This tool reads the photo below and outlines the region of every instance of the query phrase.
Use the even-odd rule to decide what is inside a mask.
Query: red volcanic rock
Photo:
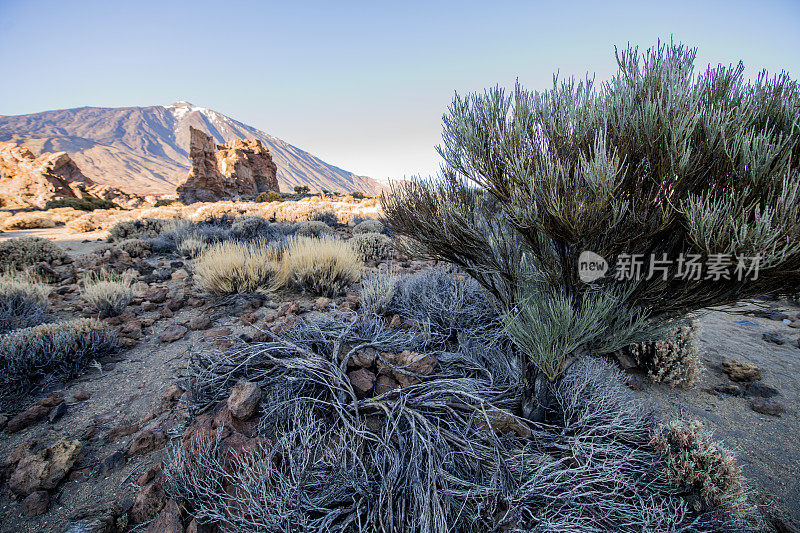
[[[185,182],[176,188],[180,199],[183,203],[204,202],[213,202],[225,199],[237,199],[243,195],[255,195],[261,192],[278,191],[277,168],[268,149],[257,139],[234,140],[222,145],[215,145],[212,138],[200,130],[190,127],[190,143],[189,156],[192,162],[192,167]]]

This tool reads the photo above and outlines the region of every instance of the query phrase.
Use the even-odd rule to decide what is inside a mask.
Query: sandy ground
[[[0,232],[0,241],[14,238],[31,237],[37,237],[52,240],[56,242],[66,250],[73,258],[84,254],[89,253],[102,244],[108,238],[108,232],[104,230],[87,233],[76,234],[72,233],[70,229],[64,226],[59,226],[52,228],[8,231]]]
[[[788,327],[780,321],[750,316],[747,311],[766,308],[779,311],[796,318],[800,309],[785,303],[759,302],[759,306],[742,304],[731,310],[706,312],[698,318],[701,328],[699,339],[703,371],[698,383],[690,389],[673,389],[665,385],[645,385],[641,397],[653,399],[662,407],[667,417],[674,416],[697,419],[713,432],[715,438],[737,453],[738,460],[753,492],[753,498],[768,515],[786,518],[800,529],[800,349],[797,345],[800,329]],[[714,386],[734,384],[723,371],[722,363],[731,360],[755,364],[763,371],[761,383],[777,390],[779,394],[771,399],[785,406],[786,411],[778,416],[760,414],[750,408],[752,397],[715,393]],[[779,332],[786,340],[786,344],[778,345],[765,341],[761,336],[766,332]],[[754,325],[742,325],[740,321],[748,321]]]

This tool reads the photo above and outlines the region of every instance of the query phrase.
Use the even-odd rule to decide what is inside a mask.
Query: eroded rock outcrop
[[[5,207],[17,208],[36,207],[43,208],[47,202],[58,199],[69,198],[82,198],[91,196],[113,201],[124,207],[137,207],[144,203],[138,196],[128,194],[114,187],[98,185],[83,174],[67,152],[47,153],[37,156],[27,148],[9,142],[0,142],[0,204]]]
[[[268,149],[257,139],[234,140],[221,145],[216,145],[211,137],[200,130],[190,127],[190,145],[189,156],[192,162],[192,167],[186,181],[176,188],[180,199],[183,203],[210,202],[227,199],[238,199],[242,196],[256,195],[262,192],[278,190],[277,168]]]

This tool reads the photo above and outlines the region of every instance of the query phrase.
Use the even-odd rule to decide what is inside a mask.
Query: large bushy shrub
[[[118,222],[109,229],[109,233],[112,239],[116,241],[120,241],[130,239],[141,239],[157,237],[164,229],[166,221],[158,219],[148,218],[144,218],[134,220]]]
[[[381,222],[371,219],[367,219],[369,220],[364,220],[354,225],[353,230],[353,234],[370,233],[383,233],[385,228]]]
[[[55,226],[55,222],[50,217],[45,214],[39,213],[19,213],[7,218],[3,221],[3,229],[8,230],[21,230],[30,229],[51,228]]]
[[[25,237],[0,241],[0,271],[6,271],[10,269],[22,269],[43,262],[50,264],[55,261],[60,261],[65,259],[67,255],[64,251],[50,240],[39,238]]]
[[[99,321],[90,319],[77,319],[58,323],[50,323],[22,329],[0,336],[0,406],[13,409],[24,396],[44,381],[54,379],[68,379],[79,375],[93,359],[117,350],[117,336],[114,330]]]
[[[546,92],[529,92],[518,85],[510,94],[499,87],[465,97],[456,96],[444,120],[443,145],[438,149],[446,164],[441,180],[426,184],[408,183],[382,201],[389,228],[416,240],[425,256],[457,264],[481,283],[504,311],[510,332],[529,361],[526,376],[537,407],[527,415],[539,419],[545,415],[550,389],[571,360],[586,352],[612,351],[661,334],[668,320],[701,308],[799,286],[800,273],[800,93],[796,82],[783,73],[770,78],[765,72],[750,83],[743,78],[743,65],[694,70],[695,51],[680,45],[660,45],[642,54],[632,47],[617,54],[619,72],[598,88],[591,80],[559,82]],[[679,276],[680,260],[695,257],[707,264],[726,260],[733,261],[726,278]],[[608,261],[609,274],[585,284],[579,277],[579,256],[589,250]],[[737,257],[760,257],[758,276],[737,277]],[[640,261],[642,277],[627,266]]]
[[[298,236],[309,237],[320,237],[334,234],[333,233],[332,229],[325,223],[321,221],[301,221],[296,226],[296,233]]]

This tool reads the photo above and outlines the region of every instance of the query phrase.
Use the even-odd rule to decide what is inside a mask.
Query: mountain
[[[269,149],[278,168],[277,175],[281,190],[290,191],[295,185],[308,185],[312,190],[359,191],[374,194],[381,192],[383,186],[377,181],[364,176],[359,176],[330,164],[282,140],[210,109],[195,106],[187,102],[177,102],[167,106],[108,108],[86,107],[15,116],[0,116],[0,141],[16,142],[37,154],[66,151],[85,175],[100,184],[113,186],[142,195],[172,193],[186,177],[190,167],[188,155],[190,126],[206,131],[219,144],[237,139],[257,138]]]

